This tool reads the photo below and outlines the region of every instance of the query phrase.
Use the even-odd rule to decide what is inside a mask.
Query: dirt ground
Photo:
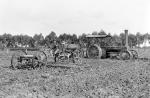
[[[66,65],[68,66],[72,66],[67,68],[63,67],[51,67],[52,65],[51,63],[44,68],[45,69],[25,70],[21,69],[15,70],[13,70],[9,68],[11,56],[13,52],[0,51],[0,98],[150,98],[150,62],[148,61],[136,60],[131,60],[123,61],[119,60],[101,59],[83,59],[83,64],[79,65],[69,64]],[[140,52],[144,55],[145,50],[141,50],[144,52]],[[57,66],[59,64],[55,64],[54,66],[56,65]]]

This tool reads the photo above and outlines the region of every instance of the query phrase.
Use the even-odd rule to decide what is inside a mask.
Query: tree
[[[143,35],[139,32],[137,32],[136,36],[138,41],[138,45],[139,44],[143,43],[144,39],[144,35]]]
[[[4,41],[3,40],[3,36],[1,34],[0,36],[0,42]]]
[[[103,30],[102,30],[97,34],[100,35],[106,35],[106,32]]]
[[[32,37],[29,41],[28,45],[30,45],[28,46],[34,48],[35,46],[35,42],[33,38]]]
[[[58,38],[60,42],[69,40],[70,39],[70,35],[69,35],[65,33],[60,35],[59,36]]]
[[[137,40],[136,35],[132,34],[129,34],[128,37],[128,41],[129,47],[132,47],[137,45]]]
[[[61,34],[58,38],[60,42],[65,41],[69,43],[78,43],[78,39],[76,34],[71,35],[69,34],[63,33],[65,34]]]
[[[5,33],[5,34],[2,35],[3,38],[2,43],[4,43],[6,47],[12,47],[12,42],[11,44],[12,39],[12,35],[10,34]]]
[[[124,33],[120,33],[120,35],[119,36],[122,42],[121,43],[122,46],[125,46],[125,34]]]
[[[78,43],[78,39],[76,34],[73,34],[72,37],[72,42],[77,43]]]
[[[56,33],[52,31],[50,34],[45,37],[45,45],[46,43],[49,47],[54,41],[54,40],[58,40],[57,39]]]
[[[92,35],[98,35],[98,33],[99,32],[96,31],[92,32]]]
[[[31,41],[36,43],[36,45],[41,45],[41,46],[45,44],[44,41],[44,35],[43,37],[42,33],[38,34],[40,35],[36,34],[33,36],[33,41]]]

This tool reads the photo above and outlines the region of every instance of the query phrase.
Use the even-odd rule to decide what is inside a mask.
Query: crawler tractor
[[[12,56],[11,63],[11,67],[14,69],[18,68],[16,69],[22,68],[23,69],[24,68],[29,69],[33,69],[44,66],[45,65],[46,65],[47,58],[45,53],[42,51],[36,51],[28,52],[28,53],[23,50],[18,50],[20,51],[15,51],[15,52]]]

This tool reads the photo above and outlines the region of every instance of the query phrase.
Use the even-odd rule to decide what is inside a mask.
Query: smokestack
[[[124,30],[125,32],[125,47],[128,49],[129,48],[128,43],[128,30]]]

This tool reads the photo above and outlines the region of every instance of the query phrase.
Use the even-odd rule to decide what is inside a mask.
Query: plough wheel
[[[81,51],[77,50],[76,50],[74,54],[74,63],[79,65],[82,64],[81,56],[82,57]]]
[[[137,59],[138,58],[138,54],[137,51],[133,50],[130,50],[131,54],[132,52],[133,58],[133,59]]]
[[[24,51],[17,51],[12,55],[11,62],[11,68],[16,69],[18,67],[20,66],[18,65],[22,65],[18,62],[18,58],[21,56],[26,55],[28,54]]]
[[[121,51],[119,54],[120,59],[124,60],[128,60],[132,58],[132,53],[129,51]]]
[[[33,55],[37,57],[39,63],[42,64],[46,65],[47,61],[47,57],[44,51],[27,51],[28,56],[29,55]]]
[[[80,65],[82,64],[82,59],[80,57],[76,57],[74,58],[75,64]]]

